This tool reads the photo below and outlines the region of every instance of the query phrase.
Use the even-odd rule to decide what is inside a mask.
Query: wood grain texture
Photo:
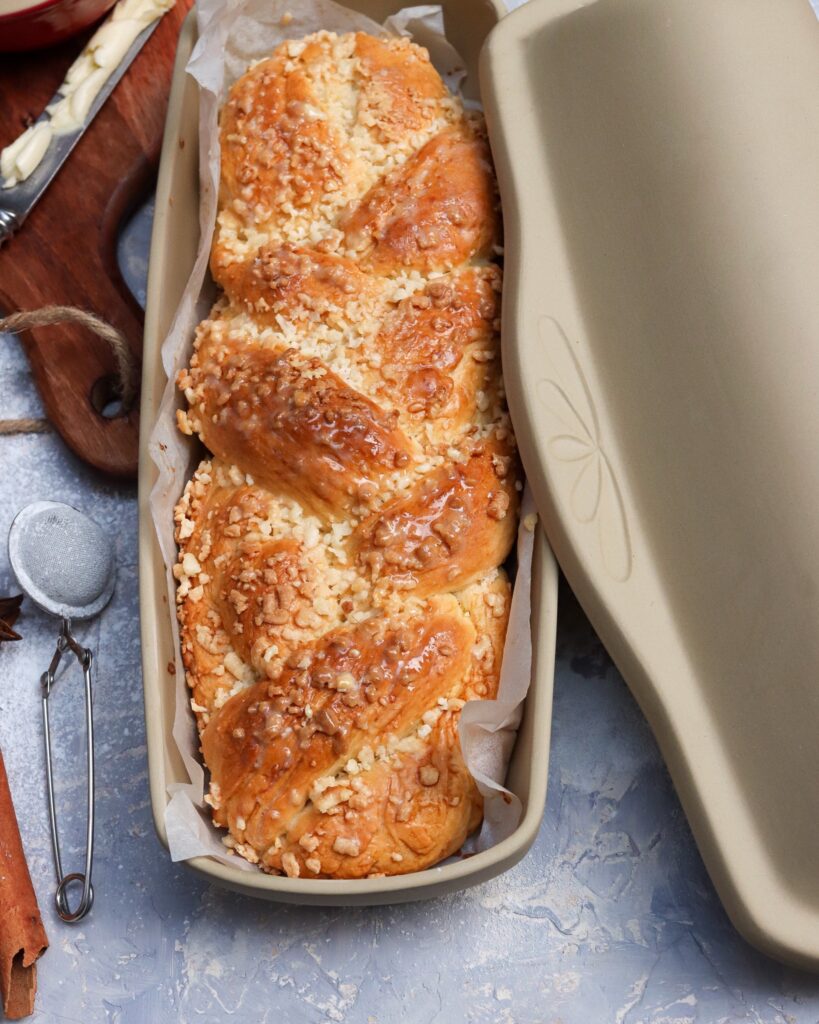
[[[164,17],[19,232],[0,251],[0,303],[7,312],[53,304],[73,305],[95,312],[123,332],[139,361],[142,347],[142,311],[122,280],[116,257],[116,240],[121,223],[150,188],[158,161],[174,55],[181,23],[193,0],[178,0],[175,8]],[[104,341],[84,329],[67,325],[32,330],[21,336],[49,418],[75,454],[106,473],[124,478],[137,474],[139,420],[138,405],[125,417],[106,419],[91,403],[95,383],[114,374],[114,360]],[[7,144],[42,111],[90,33],[60,46],[33,54],[6,55],[0,66],[0,146]]]

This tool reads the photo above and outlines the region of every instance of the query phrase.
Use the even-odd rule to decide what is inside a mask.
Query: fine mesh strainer
[[[71,631],[72,619],[89,619],[101,612],[112,596],[115,578],[115,555],[111,539],[94,521],[69,505],[51,501],[39,501],[25,507],[15,517],[9,533],[9,555],[12,568],[24,593],[43,610],[61,619],[60,633],[50,665],[41,678],[43,719],[49,814],[57,883],[55,900],[59,916],[69,924],[81,920],[91,908],[94,897],[91,881],[94,822],[94,758],[91,672],[92,652],[78,643]],[[87,735],[87,770],[88,802],[85,871],[63,874],[56,815],[48,703],[62,655],[72,651],[83,668]],[[74,883],[83,885],[80,900],[74,911],[69,906],[68,887]]]

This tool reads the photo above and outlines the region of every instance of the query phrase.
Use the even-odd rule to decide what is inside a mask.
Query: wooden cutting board
[[[139,362],[142,348],[142,312],[121,278],[115,254],[119,227],[152,186],[162,138],[171,73],[179,29],[193,0],[178,0],[175,8],[165,15],[17,235],[0,248],[0,305],[6,313],[54,304],[74,305],[94,312],[116,326],[127,339]],[[139,418],[136,407],[125,417],[107,418],[99,411],[112,398],[111,383],[115,364],[106,343],[81,327],[61,325],[27,331],[21,337],[50,421],[75,453],[105,473],[132,478],[137,471]],[[0,63],[0,148],[16,137],[45,108],[91,31],[55,48],[28,54],[3,54]]]

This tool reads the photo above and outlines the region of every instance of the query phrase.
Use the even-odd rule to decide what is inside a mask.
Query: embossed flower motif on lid
[[[609,577],[624,583],[632,573],[633,554],[622,493],[603,443],[598,415],[587,380],[565,331],[554,318],[543,314],[538,321],[538,330],[548,366],[548,375],[537,382],[536,393],[541,404],[548,412],[554,426],[548,437],[547,450],[551,457],[566,468],[569,483],[568,506],[574,519],[582,525],[596,525],[602,564]]]

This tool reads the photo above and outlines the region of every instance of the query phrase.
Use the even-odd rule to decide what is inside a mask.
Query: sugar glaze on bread
[[[268,871],[313,878],[359,878],[421,870],[456,852],[482,817],[481,796],[463,761],[456,727],[464,701],[495,696],[510,601],[510,582],[501,567],[515,538],[520,481],[514,440],[506,410],[499,362],[500,228],[495,182],[481,118],[448,92],[423,49],[404,39],[322,33],[284,43],[234,84],[220,117],[223,168],[210,268],[222,294],[196,333],[191,365],[178,377],[188,408],[178,414],[180,430],[199,437],[211,454],[197,469],[176,509],[178,608],[184,662],[211,782],[208,801],[228,847]]]

